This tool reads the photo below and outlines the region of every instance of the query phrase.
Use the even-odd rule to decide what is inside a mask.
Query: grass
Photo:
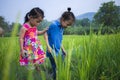
[[[55,58],[57,65],[57,80],[119,80],[120,78],[120,73],[119,68],[120,70],[120,63],[119,65],[120,59],[120,33],[109,35],[97,35],[92,33],[89,35],[80,36],[76,35],[65,35],[64,37],[63,44],[66,50],[67,54],[64,61],[63,61],[61,56],[59,56],[56,58]],[[14,28],[13,32],[11,37],[3,37],[5,38],[0,37],[0,80],[52,80],[52,76],[51,75],[52,72],[50,63],[48,58],[46,58],[46,60],[44,64],[40,65],[41,71],[41,73],[36,72],[38,71],[32,70],[27,70],[26,68],[19,65],[19,46],[18,37],[13,36],[16,34],[16,28]],[[46,47],[45,42],[42,36],[40,36],[39,39],[40,39],[45,51],[46,51]],[[45,72],[44,70],[45,68]]]

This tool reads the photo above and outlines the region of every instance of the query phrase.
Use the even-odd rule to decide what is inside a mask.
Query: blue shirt
[[[56,55],[58,55],[58,54],[60,50],[62,41],[63,33],[64,30],[60,23],[61,22],[57,20],[53,22],[49,27],[48,32],[47,30],[49,44],[51,48],[55,50]]]

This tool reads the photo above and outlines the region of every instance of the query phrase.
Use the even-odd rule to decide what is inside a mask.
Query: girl
[[[56,80],[56,64],[54,59],[55,58],[51,55],[52,51],[53,48],[56,54],[56,57],[59,53],[61,47],[63,54],[64,55],[66,55],[66,53],[63,46],[62,45],[62,41],[64,28],[68,28],[67,27],[72,25],[74,23],[75,19],[75,18],[74,14],[70,11],[71,9],[72,8],[68,8],[68,11],[65,11],[62,15],[59,20],[54,21],[49,27],[48,31],[46,32],[44,36],[47,44],[48,49],[47,50],[47,54],[46,52],[47,56],[47,58],[48,56],[51,63],[53,71],[53,76],[55,80]]]
[[[40,9],[37,7],[35,8],[34,8],[29,12],[27,13],[25,17],[25,21],[20,31],[20,37],[19,35],[20,45],[20,59],[19,61],[21,66],[34,65],[36,69],[37,70],[39,71],[40,70],[38,66],[38,64],[40,64],[44,62],[45,54],[45,53],[42,48],[41,44],[37,37],[37,34],[43,34],[47,31],[47,27],[45,30],[39,31],[38,32],[37,27],[41,21],[42,21],[44,16],[44,12]]]

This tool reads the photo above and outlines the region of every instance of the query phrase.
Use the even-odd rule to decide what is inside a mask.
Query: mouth
[[[65,25],[63,28],[67,28]]]

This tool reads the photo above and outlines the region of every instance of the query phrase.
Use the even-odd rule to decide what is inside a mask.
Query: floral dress
[[[45,52],[44,52],[40,42],[37,37],[37,28],[35,27],[31,27],[27,24],[23,24],[23,27],[27,29],[26,30],[24,37],[23,49],[24,49],[25,56],[20,55],[20,60],[19,61],[21,66],[23,66],[31,64],[39,64],[43,63],[46,56],[45,57]]]

